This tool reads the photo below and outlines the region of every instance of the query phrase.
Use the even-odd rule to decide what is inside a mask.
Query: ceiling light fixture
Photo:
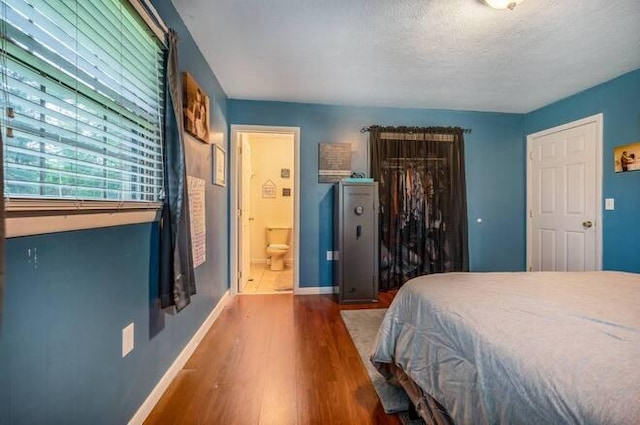
[[[493,8],[498,9],[506,9],[513,10],[516,6],[518,4],[522,2],[524,0],[485,0],[486,4]]]

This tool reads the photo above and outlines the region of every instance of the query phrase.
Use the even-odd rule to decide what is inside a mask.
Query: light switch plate
[[[326,254],[326,260],[328,261],[332,261],[333,259],[333,251],[327,251]]]
[[[123,358],[134,349],[134,324],[133,322],[122,329],[122,356]]]
[[[333,251],[333,260],[339,260],[339,251]]]
[[[605,201],[605,210],[614,210],[615,208],[615,203],[614,198],[606,198]]]

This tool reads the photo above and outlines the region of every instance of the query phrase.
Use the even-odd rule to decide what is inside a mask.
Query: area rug
[[[388,384],[383,377],[375,368],[369,359],[378,329],[386,312],[386,309],[367,309],[365,310],[345,310],[341,311],[341,315],[344,322],[370,378],[376,392],[386,413],[391,414],[402,412],[408,410],[410,401],[403,389]]]

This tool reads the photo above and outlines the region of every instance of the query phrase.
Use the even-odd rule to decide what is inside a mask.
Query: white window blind
[[[162,146],[163,100],[163,46],[127,0],[0,0],[1,14],[1,46],[0,69],[2,81],[2,127],[4,144],[5,198],[24,198],[155,202],[163,198]]]

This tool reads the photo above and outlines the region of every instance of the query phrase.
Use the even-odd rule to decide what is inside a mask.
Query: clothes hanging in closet
[[[379,181],[380,209],[380,267],[379,274],[380,288],[385,289],[397,288],[413,277],[432,273],[468,270],[466,231],[466,207],[463,170],[458,144],[446,141],[413,138],[409,140],[387,139],[372,131],[372,176]]]

